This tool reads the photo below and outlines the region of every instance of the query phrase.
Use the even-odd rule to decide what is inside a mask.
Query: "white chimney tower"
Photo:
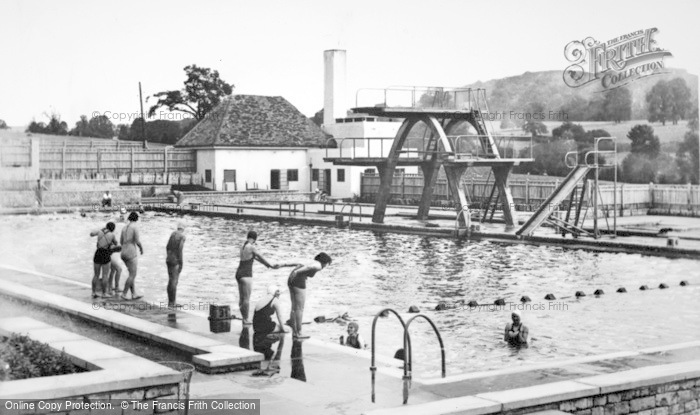
[[[324,125],[334,124],[336,118],[345,118],[347,114],[346,99],[346,50],[326,50],[324,53],[324,116],[323,121]]]

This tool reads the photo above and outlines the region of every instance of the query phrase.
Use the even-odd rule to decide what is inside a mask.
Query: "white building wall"
[[[216,178],[214,174],[216,166],[215,163],[215,152],[212,148],[211,150],[196,150],[196,159],[197,173],[201,174],[204,179],[206,170],[210,170],[212,174],[212,179],[209,183],[205,181],[204,185],[210,189],[214,189],[214,184]],[[220,188],[215,189],[220,191]]]
[[[212,169],[212,182],[206,186],[218,190],[235,190],[232,184],[226,189],[224,185],[224,170],[236,170],[236,190],[245,191],[247,182],[248,188],[252,188],[256,185],[259,190],[267,190],[271,188],[271,170],[280,170],[280,189],[308,192],[310,188],[310,172],[307,161],[306,149],[229,148],[209,150],[197,150],[197,164],[198,172],[204,175],[207,169]],[[290,168],[298,170],[298,181],[288,181],[287,172]]]

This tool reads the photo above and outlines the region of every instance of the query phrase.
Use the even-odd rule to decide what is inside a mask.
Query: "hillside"
[[[569,106],[576,100],[582,100],[589,101],[602,98],[602,94],[589,87],[571,88],[564,83],[561,69],[552,71],[526,72],[521,75],[491,80],[484,82],[479,81],[464,86],[474,88],[486,88],[490,111],[511,111],[522,112],[526,110],[528,103],[537,102],[544,104],[545,111],[558,111]],[[626,86],[632,94],[632,120],[647,119],[646,102],[645,98],[648,91],[660,80],[668,81],[677,77],[683,77],[691,91],[693,101],[697,106],[698,98],[698,76],[689,73],[683,69],[667,68],[667,73],[651,76],[634,81]],[[569,113],[570,120],[577,120],[576,115]]]

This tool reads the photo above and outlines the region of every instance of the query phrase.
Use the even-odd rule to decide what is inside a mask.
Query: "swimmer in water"
[[[505,328],[504,341],[508,342],[510,345],[517,346],[527,346],[528,342],[528,337],[529,333],[528,329],[522,322],[521,317],[521,313],[517,310],[512,312],[511,316],[512,320],[512,323],[508,323]]]

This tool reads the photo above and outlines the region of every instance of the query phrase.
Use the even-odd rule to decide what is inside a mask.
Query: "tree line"
[[[675,154],[662,152],[660,142],[651,125],[645,124],[636,125],[630,129],[626,136],[629,146],[629,153],[618,168],[618,180],[631,183],[698,183],[698,173],[700,166],[698,150],[698,111],[696,107],[688,123],[688,129]],[[579,161],[583,162],[584,154],[593,148],[595,138],[612,136],[604,129],[585,130],[581,125],[570,122],[566,122],[552,130],[552,137],[537,137],[533,150],[534,162],[520,165],[514,168],[514,173],[560,176],[566,176],[570,170],[565,163],[565,154],[575,150],[579,155]],[[600,176],[603,180],[613,180],[613,169],[601,169]],[[520,152],[519,157],[529,158],[529,149]],[[620,147],[626,147],[623,142]]]

